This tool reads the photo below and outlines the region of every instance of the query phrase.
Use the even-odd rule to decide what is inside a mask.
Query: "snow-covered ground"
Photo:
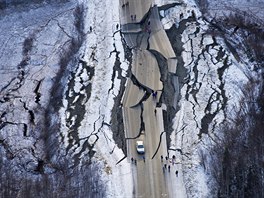
[[[104,1],[90,0],[79,1],[85,6],[86,14],[84,24],[88,33],[85,42],[80,51],[80,56],[85,63],[94,69],[94,74],[91,79],[86,83],[91,84],[91,94],[87,103],[85,103],[85,114],[78,131],[79,142],[74,142],[70,150],[72,156],[80,152],[86,140],[92,145],[95,144],[93,150],[96,152],[93,158],[93,162],[99,164],[102,170],[101,177],[107,186],[106,197],[131,197],[132,193],[132,177],[130,164],[126,159],[117,165],[117,162],[123,158],[124,154],[121,149],[117,147],[113,139],[112,131],[108,125],[103,125],[103,123],[111,124],[111,113],[114,103],[114,98],[118,93],[120,85],[120,81],[117,77],[112,81],[111,79],[114,71],[113,69],[116,59],[116,53],[119,52],[121,67],[125,72],[128,68],[128,64],[124,57],[124,52],[121,40],[121,36],[116,26],[119,22],[119,0],[108,0]],[[63,131],[65,147],[68,147],[69,138],[68,134],[70,130],[66,127],[67,109],[67,100],[65,97],[64,104],[64,108],[61,109],[62,126],[61,130]],[[75,78],[73,91],[81,94],[82,84],[81,80],[89,78],[89,74],[83,70],[79,69],[75,75],[83,78]],[[88,149],[81,154],[80,159],[87,155]],[[124,77],[127,73],[123,72]]]
[[[261,20],[263,24],[264,10],[263,12],[264,7],[264,3],[263,0],[256,0],[252,1],[248,0],[233,0],[229,1],[223,0],[212,0],[208,2],[209,7],[208,8],[209,13],[213,16],[215,16],[220,17],[224,15],[228,15],[231,11],[234,14],[240,10],[242,12],[240,13],[244,12],[243,14],[248,15],[255,18],[256,16],[257,20]]]
[[[180,148],[184,155],[179,155],[180,161],[183,165],[183,174],[188,196],[193,197],[210,197],[210,189],[208,189],[207,184],[210,180],[204,168],[200,153],[204,151],[206,153],[207,146],[213,144],[218,135],[217,132],[219,127],[226,117],[226,115],[232,112],[233,105],[236,105],[241,94],[240,86],[248,81],[247,74],[251,65],[245,65],[241,67],[241,63],[237,62],[226,46],[223,40],[219,37],[215,38],[205,32],[208,28],[208,24],[200,18],[201,14],[194,4],[189,1],[185,1],[185,6],[176,6],[164,12],[163,24],[165,28],[170,28],[172,22],[176,23],[176,28],[180,27],[179,22],[189,17],[193,11],[197,20],[187,22],[181,38],[184,50],[182,54],[184,66],[187,70],[187,75],[181,91],[181,99],[178,104],[179,110],[176,115],[174,126],[175,131],[171,136],[172,139],[171,148]],[[182,13],[181,20],[178,13]],[[205,165],[210,167],[210,164]]]
[[[116,25],[119,23],[119,0],[79,0],[79,3],[84,5],[85,15],[84,27],[85,39],[77,54],[77,58],[81,60],[75,70],[71,71],[72,76],[66,80],[65,91],[63,106],[60,110],[60,146],[66,150],[70,157],[78,156],[81,162],[86,160],[90,150],[85,146],[87,142],[92,145],[95,152],[91,162],[99,165],[102,179],[107,187],[107,197],[132,197],[133,187],[131,164],[126,159],[117,164],[125,155],[113,140],[113,133],[110,128],[112,111],[114,100],[120,89],[120,80],[114,68],[117,52],[121,62],[122,76],[125,77],[129,64],[125,57],[120,34]],[[43,108],[47,107],[51,87],[59,69],[59,59],[65,48],[77,33],[73,24],[75,19],[73,12],[76,2],[70,2],[59,5],[46,5],[32,10],[6,14],[1,20],[0,27],[1,31],[0,48],[0,73],[2,80],[0,84],[1,107],[1,122],[5,122],[8,126],[1,127],[1,141],[10,146],[10,151],[14,156],[14,164],[21,160],[27,170],[34,170],[38,165],[38,159],[43,157],[43,143],[38,138],[39,127],[43,122]],[[162,12],[164,28],[168,29],[174,24],[178,28],[185,24],[184,30],[181,36],[184,50],[182,54],[184,65],[188,72],[181,90],[181,98],[178,104],[179,108],[174,120],[174,131],[171,136],[171,149],[179,149],[183,152],[177,155],[178,168],[182,167],[184,182],[188,197],[210,197],[210,190],[206,187],[210,179],[201,163],[200,154],[201,150],[205,150],[217,136],[217,129],[219,125],[230,111],[240,96],[239,86],[247,81],[246,73],[249,67],[242,67],[227,49],[223,41],[219,38],[213,39],[211,35],[205,34],[208,24],[200,18],[201,14],[193,1],[154,0],[158,6],[178,2],[184,3]],[[78,131],[72,130],[78,121],[78,114],[72,114],[71,109],[76,107],[80,97],[87,99],[79,103],[84,110]],[[194,14],[195,12],[196,20],[180,23]],[[23,49],[24,42],[27,37],[29,44],[29,50]],[[34,101],[38,96],[38,91],[41,95],[39,102]],[[90,86],[90,92],[85,92],[84,88]],[[37,149],[32,154],[31,148]],[[114,71],[117,75],[112,79]],[[71,102],[67,98],[74,98]],[[207,127],[207,120],[211,121]],[[33,117],[31,112],[36,113]],[[38,17],[34,17],[37,13]]]
[[[73,3],[69,2],[65,4],[46,5],[44,4],[38,8],[32,9],[22,9],[16,12],[11,9],[6,10],[0,21],[1,36],[0,39],[0,74],[1,78],[0,87],[0,93],[1,103],[0,107],[1,117],[1,138],[8,147],[10,146],[10,151],[14,156],[14,164],[18,163],[22,158],[22,165],[27,170],[32,171],[37,165],[37,160],[43,158],[43,143],[37,139],[41,136],[40,128],[44,114],[43,108],[45,108],[48,102],[49,94],[53,79],[59,68],[59,61],[60,55],[63,51],[62,46],[66,47],[69,40],[69,36],[73,36],[72,27],[70,24],[74,19],[72,13],[74,7]],[[31,152],[30,148],[36,148],[35,153]],[[49,34],[49,39],[46,38]]]

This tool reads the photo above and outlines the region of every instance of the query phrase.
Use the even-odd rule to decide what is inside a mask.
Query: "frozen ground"
[[[246,15],[247,15],[258,18],[257,20],[261,20],[263,24],[264,10],[264,4],[263,0],[252,0],[254,1],[242,0],[243,1],[235,0],[228,1],[222,0],[211,0],[213,1],[209,1],[209,5],[208,9],[212,16],[216,16],[215,15],[220,17],[223,15],[227,15],[230,11],[234,13],[238,12],[238,10],[242,11]]]
[[[78,129],[78,134],[71,134],[70,127],[76,124],[75,118],[79,116],[78,113],[74,116],[69,115],[76,113],[67,108],[68,101],[65,95],[64,108],[60,109],[62,121],[62,135],[64,138],[64,144],[72,157],[78,156],[79,160],[85,159],[89,152],[86,148],[87,142],[92,145],[95,152],[93,159],[94,163],[99,163],[103,171],[101,176],[107,188],[107,197],[130,197],[132,193],[132,179],[130,163],[125,160],[118,164],[116,163],[125,156],[121,149],[117,147],[113,139],[113,134],[110,128],[111,120],[111,115],[114,102],[114,98],[118,93],[120,85],[120,79],[118,79],[117,71],[113,70],[116,60],[116,56],[119,56],[121,64],[120,67],[124,71],[122,75],[125,76],[128,65],[126,60],[124,60],[124,53],[121,41],[121,37],[116,26],[119,22],[119,17],[118,13],[119,4],[119,0],[111,1],[83,1],[87,10],[85,20],[85,24],[89,24],[87,29],[90,30],[91,25],[92,31],[88,35],[80,53],[83,62],[95,71],[93,75],[84,69],[84,65],[80,64],[77,71],[74,75],[73,80],[73,85],[68,88],[70,95],[76,97],[72,100],[78,102],[78,98],[85,88],[83,81],[86,77],[87,84],[91,84],[91,89],[88,95],[83,94],[87,97],[87,102],[82,104],[85,111],[83,118]],[[71,122],[71,126],[67,126],[68,118],[74,118]],[[114,74],[115,78],[111,78]],[[73,142],[69,141],[73,138]]]
[[[74,2],[59,4],[42,4],[35,7],[22,8],[18,10],[6,9],[0,24],[1,28],[0,70],[2,79],[0,84],[1,94],[1,156],[12,155],[11,164],[22,173],[26,171],[35,174],[48,174],[56,171],[55,164],[60,163],[63,154],[72,159],[70,166],[85,163],[89,160],[97,166],[100,177],[107,189],[106,197],[129,197],[132,193],[132,181],[130,164],[125,160],[117,165],[118,161],[124,157],[124,153],[114,143],[110,128],[111,120],[111,112],[114,102],[113,98],[118,94],[120,81],[117,71],[113,69],[118,56],[121,62],[120,71],[125,77],[128,64],[124,57],[120,35],[116,26],[119,22],[118,8],[119,1],[88,1],[79,1],[80,7]],[[63,103],[59,102],[61,93],[65,93]],[[50,133],[52,137],[45,138],[44,133]],[[51,159],[47,159],[46,151],[51,154]],[[9,163],[9,157],[4,157],[5,161]],[[59,143],[59,151],[54,150]],[[55,111],[59,110],[60,114]]]
[[[15,161],[23,158],[23,165],[25,169],[30,171],[36,167],[39,159],[43,158],[43,142],[41,141],[44,111],[49,100],[49,95],[53,80],[59,68],[59,62],[61,55],[64,51],[63,48],[67,48],[69,41],[75,34],[74,26],[70,25],[74,22],[73,12],[75,5],[70,2],[65,4],[43,5],[36,9],[25,9],[14,12],[11,10],[6,10],[6,14],[2,16],[0,23],[1,34],[0,41],[1,45],[0,52],[0,73],[1,77],[0,88],[0,98],[1,104],[0,108],[1,116],[1,138],[2,142],[13,156]],[[35,152],[31,152],[31,148],[35,148]]]
[[[78,29],[76,11],[76,2],[71,2],[55,5],[44,5],[37,8],[12,13],[12,10],[0,19],[1,36],[0,41],[0,74],[2,79],[0,83],[0,111],[1,115],[0,130],[1,155],[4,161],[10,161],[15,170],[39,174],[35,172],[41,165],[43,160],[45,165],[43,172],[50,173],[56,170],[52,165],[52,161],[57,161],[55,156],[48,161],[45,151],[50,145],[46,144],[43,137],[47,133],[56,133],[62,155],[66,155],[72,160],[70,165],[76,165],[84,163],[89,159],[96,164],[106,187],[106,197],[131,197],[133,189],[131,169],[130,163],[126,159],[117,164],[125,155],[113,140],[113,132],[110,127],[111,123],[111,113],[114,103],[114,98],[120,90],[120,76],[114,67],[119,58],[122,77],[125,77],[129,64],[125,57],[120,35],[116,26],[119,21],[119,0],[78,0],[84,7],[84,19],[83,29]],[[178,169],[182,167],[184,182],[189,197],[210,197],[207,182],[211,181],[206,175],[199,156],[200,149],[205,149],[217,136],[217,128],[236,102],[240,95],[239,89],[240,85],[247,81],[246,73],[250,70],[250,64],[242,67],[228,51],[223,41],[205,33],[208,27],[207,23],[200,18],[200,13],[193,1],[180,1],[182,4],[161,12],[164,17],[162,21],[166,30],[176,24],[173,30],[178,36],[173,33],[168,33],[171,39],[178,43],[182,49],[177,48],[182,56],[183,65],[177,65],[186,69],[188,74],[183,80],[181,91],[181,98],[178,104],[179,108],[174,120],[174,130],[171,136],[171,143],[170,148],[179,150],[177,157]],[[71,58],[67,67],[60,67],[67,58],[73,39],[79,39],[83,30],[84,39]],[[180,2],[176,1],[155,0],[155,3],[160,6],[169,3]],[[61,98],[50,94],[59,93],[63,89],[63,103],[55,102]],[[61,68],[65,69],[64,76],[56,80]],[[47,117],[51,118],[49,124],[56,127],[45,128]],[[57,83],[62,83],[62,87],[55,87]],[[60,110],[58,115],[55,110]],[[260,0],[258,5],[262,5]]]
[[[175,23],[178,31],[182,31],[181,36],[182,45],[183,49],[182,54],[183,62],[188,74],[183,81],[181,92],[181,99],[179,102],[179,108],[175,118],[174,131],[171,136],[171,142],[170,149],[174,150],[177,149],[181,151],[177,156],[178,168],[180,170],[182,165],[184,181],[188,196],[195,197],[210,197],[210,191],[207,187],[207,182],[210,182],[210,178],[208,178],[205,171],[202,166],[199,152],[204,149],[217,137],[217,130],[219,125],[230,111],[232,107],[237,101],[240,95],[239,90],[240,85],[244,83],[248,80],[245,74],[249,71],[250,65],[243,67],[239,64],[229,52],[223,41],[219,38],[215,38],[205,33],[209,25],[200,18],[201,15],[194,2],[186,1],[181,6],[180,5],[160,13],[164,16],[164,28],[168,29]],[[158,6],[169,2],[161,1],[157,1]],[[172,187],[184,188],[184,186],[179,186],[176,182]],[[179,1],[169,1],[170,4]],[[126,186],[127,190],[133,186]],[[129,178],[131,174],[125,175]],[[182,12],[182,16],[178,15]],[[119,166],[112,166],[117,168]]]
[[[183,50],[181,53],[184,63],[183,67],[187,70],[187,75],[184,79],[181,90],[181,98],[178,104],[179,108],[175,118],[174,128],[175,130],[172,136],[171,149],[181,149],[180,162],[183,166],[183,174],[188,196],[193,197],[210,197],[210,191],[206,185],[211,179],[206,175],[206,171],[202,165],[200,152],[205,149],[217,139],[219,134],[217,132],[220,125],[232,111],[233,106],[237,103],[241,94],[240,87],[248,81],[247,75],[250,71],[251,66],[246,59],[243,66],[234,58],[221,38],[217,38],[207,34],[208,24],[202,20],[200,12],[196,8],[189,0],[184,6],[176,6],[164,12],[163,24],[165,28],[170,28],[172,22],[176,22],[176,28],[171,32],[169,32],[170,37],[177,43],[177,37],[173,32],[182,32],[180,39],[182,43]],[[196,19],[192,19],[193,14]],[[175,49],[179,51],[180,47]],[[181,13],[181,18],[178,13]],[[210,167],[210,164],[205,165]]]

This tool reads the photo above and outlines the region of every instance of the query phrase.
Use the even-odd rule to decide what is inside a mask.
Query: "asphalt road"
[[[128,156],[128,161],[132,157],[137,159],[137,165],[133,164],[133,176],[135,187],[134,197],[141,197],[153,198],[170,197],[166,184],[167,180],[163,171],[163,164],[161,161],[161,155],[166,156],[167,154],[165,133],[164,133],[162,109],[157,107],[158,102],[163,88],[163,84],[160,80],[160,73],[158,63],[155,57],[147,48],[148,44],[153,49],[161,53],[166,58],[174,58],[175,54],[171,47],[166,34],[161,25],[157,8],[152,8],[151,13],[143,24],[142,19],[148,11],[152,3],[150,0],[134,0],[128,1],[120,0],[121,24],[121,32],[123,33],[125,40],[129,47],[133,48],[132,68],[131,69],[135,79],[128,79],[125,92],[122,100],[125,131],[127,140]],[[145,163],[142,155],[137,154],[136,149],[136,140],[143,140],[145,147]],[[137,17],[136,20],[131,20],[131,13],[136,13]],[[152,91],[158,91],[157,97],[152,96]],[[159,145],[160,146],[155,156],[154,155]],[[141,20],[141,24],[136,25],[132,23],[139,23]],[[161,142],[159,141],[162,133]]]

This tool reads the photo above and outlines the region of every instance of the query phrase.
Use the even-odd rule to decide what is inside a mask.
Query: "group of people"
[[[129,1],[125,2],[127,3],[122,4],[122,8],[130,7],[129,6]],[[136,21],[136,15],[131,15],[131,19],[132,21]]]
[[[166,162],[164,164],[162,168],[163,168],[163,172],[165,172],[168,168],[168,172],[172,171],[171,170],[171,165],[167,163],[170,163],[168,156],[165,157]],[[137,165],[137,159],[136,159],[132,157],[131,158],[131,163]],[[178,170],[175,171],[176,177],[178,177]],[[172,163],[175,159],[175,155],[173,155],[172,159]],[[163,162],[163,155],[161,155],[161,162]],[[143,156],[143,160],[145,164],[145,156]],[[174,165],[174,163],[171,164]]]
[[[133,162],[136,166],[137,164],[137,159],[132,157],[131,158],[131,162],[133,165]],[[145,156],[142,157],[142,158],[145,164]]]
[[[152,91],[152,96],[155,100],[157,97],[157,91]]]
[[[131,158],[131,162],[133,165],[133,162],[136,166],[137,164],[137,160],[132,157]]]
[[[122,8],[127,7],[129,6],[129,2],[125,2],[127,3],[122,4]]]
[[[168,163],[172,163],[172,165],[174,165],[176,157],[175,156],[174,154],[171,161],[170,161],[167,155],[165,158],[165,160],[166,160],[162,168],[163,168],[163,172],[165,172],[167,169],[168,167],[168,172],[170,172],[171,168],[170,164]],[[161,155],[161,161],[163,164],[163,155]],[[176,170],[175,173],[178,178],[178,170]]]
[[[132,21],[136,21],[136,15],[131,15],[131,19]]]
[[[167,170],[167,164],[164,164],[163,169],[163,171]],[[168,172],[170,172],[170,168],[171,168],[169,164],[168,166]]]

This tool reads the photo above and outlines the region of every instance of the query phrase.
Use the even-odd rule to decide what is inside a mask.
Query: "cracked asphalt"
[[[159,197],[163,195],[168,196],[169,192],[166,183],[162,170],[162,163],[160,163],[160,155],[167,156],[168,154],[166,139],[167,134],[163,135],[164,131],[163,121],[164,111],[161,106],[163,102],[163,93],[164,89],[163,84],[168,75],[163,72],[165,71],[160,72],[161,68],[165,68],[168,72],[167,58],[175,58],[174,51],[170,48],[170,44],[166,34],[162,27],[159,19],[158,8],[155,6],[150,9],[145,18],[139,18],[140,24],[136,27],[141,30],[135,34],[133,27],[122,23],[121,32],[124,36],[124,40],[127,46],[131,48],[133,54],[131,71],[132,75],[127,79],[128,81],[122,102],[123,106],[124,123],[127,142],[127,156],[129,160],[132,157],[138,159],[137,168],[132,170],[133,174],[133,178],[135,185],[135,196],[152,197]],[[142,156],[138,155],[135,148],[136,140],[143,140],[145,144],[145,163],[142,159]],[[153,96],[153,92],[157,92],[157,96]],[[175,89],[172,84],[171,89]]]

